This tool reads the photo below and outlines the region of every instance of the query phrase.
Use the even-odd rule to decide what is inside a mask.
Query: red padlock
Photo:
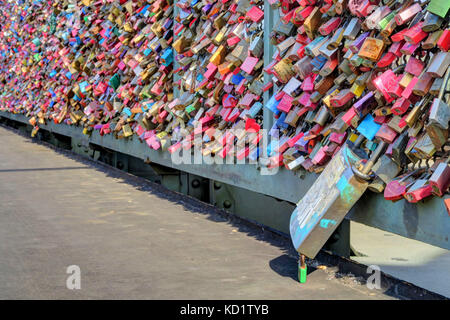
[[[316,154],[312,160],[313,164],[322,165],[326,163],[329,159],[330,157],[328,156],[326,152],[326,147],[328,146],[323,146],[318,150]]]
[[[416,203],[419,201],[424,199],[432,194],[432,188],[431,186],[426,179],[420,179],[415,182],[404,196],[407,201],[412,203]]]
[[[406,42],[416,45],[417,44],[428,36],[428,35],[429,34],[422,30],[422,28],[423,22],[421,22],[416,24],[403,34],[403,38],[404,38]]]
[[[329,34],[333,31],[337,29],[337,28],[341,22],[341,18],[339,17],[334,17],[326,22],[326,23],[319,27],[319,32],[324,36],[328,35]]]
[[[337,94],[330,99],[330,102],[333,107],[341,107],[348,103],[355,95],[349,90],[351,89],[345,89],[343,90],[342,90]]]
[[[450,46],[450,29],[447,29],[443,31],[443,32],[437,43],[437,45],[441,50],[446,52],[449,50]]]
[[[411,102],[407,99],[403,97],[399,97],[401,98],[397,99],[391,108],[392,113],[396,115],[401,115],[405,113],[409,108],[411,104]]]
[[[408,188],[414,181],[414,175],[419,174],[421,170],[414,170],[414,171],[404,174],[396,178],[388,183],[384,191],[384,197],[386,200],[397,201],[403,198]]]
[[[421,73],[424,68],[424,63],[420,60],[413,57],[410,57],[406,65],[405,70],[407,72],[413,75],[418,77]]]
[[[397,135],[397,132],[392,129],[385,123],[384,122],[376,134],[376,137],[388,143],[388,144],[392,144],[395,139]]]

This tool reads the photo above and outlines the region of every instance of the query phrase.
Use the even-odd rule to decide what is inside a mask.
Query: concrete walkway
[[[230,220],[219,214],[218,210],[191,198],[168,191],[160,186],[64,152],[60,152],[0,127],[0,299],[107,299],[338,299],[393,299],[378,290],[369,290],[363,285],[331,277],[327,271],[318,269],[311,273],[306,284],[300,285],[296,280],[296,261],[289,254],[285,241],[273,237],[252,226]],[[67,268],[75,264],[81,269],[81,290],[70,290],[66,288]]]
[[[378,265],[384,273],[391,275],[396,278],[401,279],[428,290],[450,298],[450,251],[421,242],[354,222],[351,222],[351,242],[354,249],[364,255],[350,258],[364,265]]]

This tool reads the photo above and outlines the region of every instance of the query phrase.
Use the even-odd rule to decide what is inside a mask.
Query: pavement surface
[[[326,269],[316,269],[310,273],[306,285],[296,282],[297,262],[287,241],[249,224],[223,214],[220,210],[189,197],[165,189],[161,186],[66,152],[37,143],[0,126],[0,299],[352,299],[396,299],[380,290],[371,290],[359,282],[345,277],[336,277]],[[74,277],[70,268],[74,265],[80,268],[81,289],[68,290],[66,282]]]
[[[363,256],[353,256],[351,259],[365,265],[376,265],[380,267],[381,271],[396,278],[401,279],[420,287],[441,295],[450,299],[450,251],[418,241],[404,237],[355,222],[351,222],[351,243],[353,248]]]

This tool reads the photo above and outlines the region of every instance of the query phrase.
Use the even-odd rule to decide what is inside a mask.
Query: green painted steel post
[[[307,273],[307,266],[305,262],[305,256],[302,254],[301,253],[298,267],[298,279],[300,283],[306,283]]]
[[[264,4],[264,53],[264,68],[271,63],[272,57],[274,53],[274,46],[270,42],[270,34],[274,25],[275,15],[279,12],[272,9],[268,1],[266,0]],[[269,130],[273,126],[274,118],[272,112],[266,108],[263,108],[263,128]],[[263,98],[264,104],[269,100],[270,96],[273,92],[273,88],[264,93]],[[264,72],[264,82],[265,84],[269,82],[271,78],[271,76]]]

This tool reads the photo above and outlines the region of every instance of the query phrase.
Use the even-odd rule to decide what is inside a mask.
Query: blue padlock
[[[306,54],[311,56],[313,55],[312,50],[315,47],[325,38],[322,36],[320,36],[316,38],[305,47],[305,50]]]
[[[79,84],[80,91],[84,94],[85,92],[86,94],[86,87],[90,84],[86,81],[85,81]]]
[[[164,66],[169,66],[173,61],[173,52],[171,48],[167,48],[163,53],[161,56],[161,61]]]
[[[270,110],[276,115],[278,115],[281,111],[277,109],[277,107],[279,103],[280,102],[275,99],[275,95],[273,95],[265,105],[264,107]]]
[[[125,113],[129,118],[132,114],[132,113],[130,109],[131,108],[126,107],[124,109],[123,107],[122,113]]]
[[[320,54],[321,55],[316,56],[311,62],[311,63],[316,69],[320,70],[327,61],[326,57]]]
[[[232,76],[231,80],[232,84],[237,85],[239,85],[244,78],[240,73],[237,74]]]
[[[285,119],[287,115],[287,113],[283,112],[278,119],[277,118],[276,124],[279,128],[283,128],[286,129],[290,126],[286,123],[285,124]]]
[[[373,117],[371,114],[367,114],[366,116],[359,125],[356,130],[365,137],[369,140],[373,140],[374,137],[381,127],[381,125],[375,122]]]

